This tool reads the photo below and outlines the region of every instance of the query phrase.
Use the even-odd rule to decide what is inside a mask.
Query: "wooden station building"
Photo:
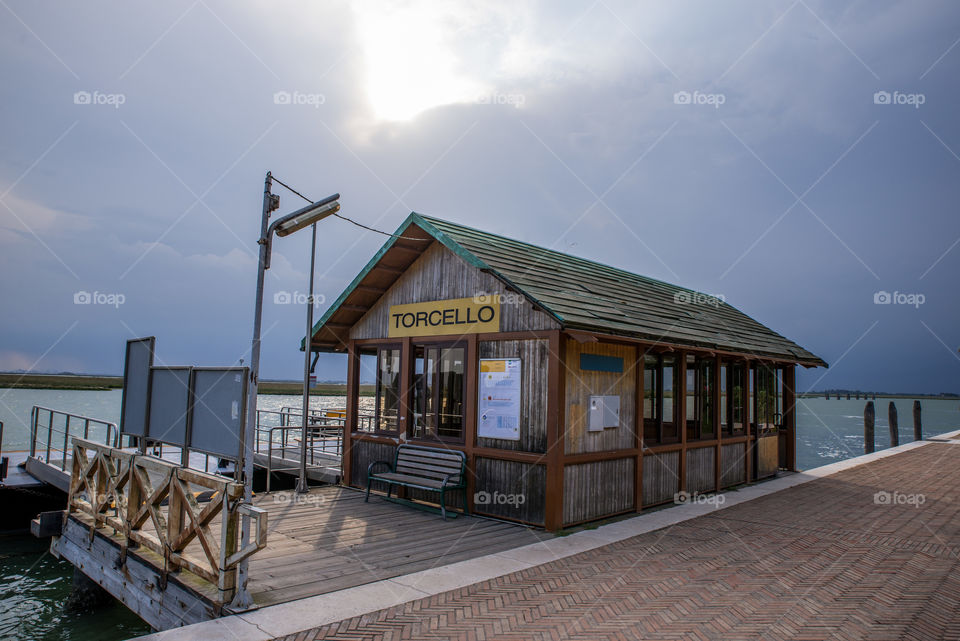
[[[717,491],[796,468],[795,366],[827,366],[820,358],[714,297],[583,259],[413,212],[313,327],[310,350],[348,353],[347,417],[343,443],[344,483],[364,488],[369,463],[393,458],[398,443],[413,443],[462,451],[467,455],[469,511],[555,530],[676,500],[679,496]],[[375,399],[359,398],[359,383],[375,383]],[[431,502],[437,496],[408,489],[406,497]]]

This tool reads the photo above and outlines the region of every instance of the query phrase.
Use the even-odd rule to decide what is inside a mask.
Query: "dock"
[[[416,574],[272,607],[189,628],[149,636],[150,641],[312,639],[638,638],[653,639],[700,638],[724,639],[761,638],[804,639],[849,638],[960,638],[960,523],[956,488],[960,483],[960,431],[776,479],[728,493],[723,504],[689,504],[636,516],[600,527]]]

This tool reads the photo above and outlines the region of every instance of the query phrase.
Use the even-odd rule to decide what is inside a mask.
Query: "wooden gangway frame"
[[[174,613],[184,599],[183,595],[166,604],[163,597],[171,575],[182,588],[214,606],[215,611],[229,603],[238,590],[238,571],[240,563],[267,545],[267,511],[242,502],[243,485],[227,478],[190,469],[155,457],[129,452],[77,438],[73,440],[70,486],[63,535],[54,541],[52,549],[96,580],[154,627],[172,627],[167,620],[178,621]],[[252,518],[251,541],[242,547],[240,539],[241,517]],[[115,549],[114,568],[102,563],[106,542]],[[127,562],[136,561],[137,572],[131,572]]]

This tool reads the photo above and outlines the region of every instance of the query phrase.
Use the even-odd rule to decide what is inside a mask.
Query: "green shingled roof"
[[[777,358],[815,366],[827,366],[823,360],[729,305],[690,290],[588,260],[439,219],[412,213],[396,232],[400,235],[413,224],[419,227],[471,265],[489,271],[555,317],[564,328],[628,336],[665,343],[687,345]],[[324,315],[314,328],[314,336],[395,240],[391,239]]]

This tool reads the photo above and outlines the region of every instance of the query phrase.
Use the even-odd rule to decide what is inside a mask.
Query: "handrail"
[[[120,434],[116,424],[112,422],[37,405],[34,405],[31,410],[30,431],[30,456],[48,465],[52,465],[51,460],[51,454],[58,452],[62,454],[59,464],[61,471],[67,471],[67,459],[70,452],[69,438],[81,436],[80,429],[75,433],[71,429],[74,424],[73,420],[82,421],[82,439],[90,440],[91,427],[104,426],[106,430],[104,444],[109,447],[118,447],[120,443]],[[45,433],[46,437],[41,456],[38,457],[38,445],[41,432]],[[64,430],[54,426],[54,420],[55,416],[64,417]],[[53,440],[55,434],[63,436],[63,443],[61,448],[54,447]],[[41,412],[46,412],[46,424],[40,426]]]
[[[226,603],[234,596],[237,586],[238,563],[266,546],[267,530],[267,512],[242,502],[243,485],[227,478],[183,467],[161,459],[113,448],[75,437],[72,442],[73,451],[67,513],[86,516],[93,537],[97,528],[109,527],[121,538],[121,563],[130,554],[137,554],[135,546],[140,546],[162,556],[165,562],[160,581],[164,586],[168,571],[186,570],[217,586],[219,603]],[[250,543],[240,548],[240,517],[251,517],[255,532]],[[210,501],[202,508],[194,493],[195,488],[213,491]],[[188,552],[187,548],[194,542],[199,544]]]

